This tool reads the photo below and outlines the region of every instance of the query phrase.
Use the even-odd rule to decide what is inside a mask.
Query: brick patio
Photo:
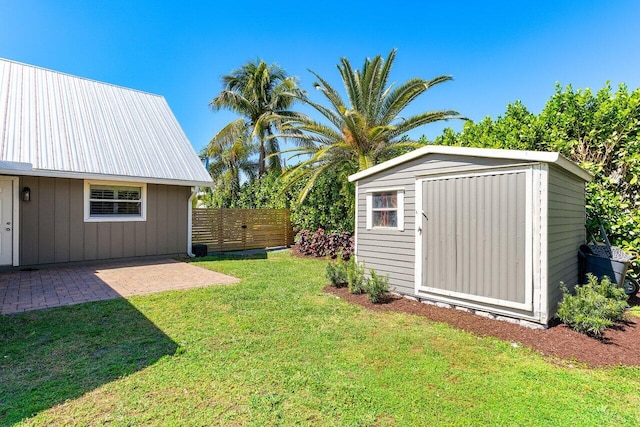
[[[39,269],[31,271],[13,271],[0,273],[0,313],[7,314],[101,300],[160,292],[170,290],[181,290],[206,286],[236,283],[238,279],[186,263],[168,259],[148,261],[135,261],[72,267]]]

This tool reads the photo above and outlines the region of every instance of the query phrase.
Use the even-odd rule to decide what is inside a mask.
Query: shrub
[[[331,282],[334,287],[344,287],[348,282],[348,264],[343,261],[341,257],[337,257],[339,258],[334,262],[329,262],[326,267],[326,276]]]
[[[570,294],[566,286],[562,283],[563,298],[558,307],[557,317],[564,323],[578,332],[599,337],[605,329],[624,319],[624,312],[627,305],[627,297],[622,288],[617,288],[608,277],[604,277],[599,281],[594,275],[589,275],[587,284],[575,287],[575,295]]]
[[[299,182],[303,185],[294,185],[290,206],[291,212],[291,221],[295,228],[300,230],[305,229],[313,230],[321,228],[331,232],[353,232],[354,228],[355,208],[355,184],[348,181],[348,175],[356,171],[343,171],[330,168],[317,178],[314,185],[303,202],[299,203],[297,199],[305,182]]]
[[[378,303],[382,301],[382,299],[389,289],[389,283],[388,276],[381,276],[377,274],[373,269],[370,269],[370,277],[368,278],[364,287],[365,292],[368,294],[369,300],[373,303]]]
[[[365,270],[365,266],[363,262],[357,263],[354,257],[351,257],[347,263],[347,284],[349,292],[353,294],[359,294],[363,293],[364,283],[365,278],[364,276]]]
[[[295,240],[296,244],[295,247],[301,254],[319,257],[328,256],[334,260],[340,253],[342,260],[348,260],[353,255],[354,249],[354,239],[352,233],[344,232],[330,233],[326,233],[324,229],[320,228],[312,234],[309,230],[303,230],[298,233]]]

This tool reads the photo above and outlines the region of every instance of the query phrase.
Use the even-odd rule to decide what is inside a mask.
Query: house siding
[[[584,182],[578,178],[565,173],[557,167],[550,167],[549,174],[548,197],[548,291],[548,314],[550,318],[556,313],[558,303],[562,297],[560,282],[564,282],[570,287],[578,283],[578,268],[577,255],[580,245],[585,242],[585,189]]]
[[[77,179],[39,177],[20,177],[20,188],[29,187],[31,191],[31,202],[20,202],[20,265],[24,266],[144,256],[179,254],[186,252],[188,227],[188,202],[191,188],[182,186],[147,184],[147,220],[139,222],[84,222],[84,181]]]

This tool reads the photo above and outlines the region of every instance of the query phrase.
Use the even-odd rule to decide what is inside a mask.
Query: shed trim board
[[[476,148],[451,146],[431,145],[417,149],[357,173],[349,176],[349,181],[353,182],[429,154],[440,154],[458,156],[481,157],[487,158],[521,160],[528,163],[535,162],[553,163],[572,174],[577,176],[588,182],[593,179],[593,175],[586,171],[556,152],[548,152]]]
[[[359,182],[355,181],[355,213],[354,236],[354,256],[357,264],[358,262],[358,234],[359,236],[358,230],[359,222],[358,224],[359,210],[359,205],[358,201],[359,193]]]
[[[541,197],[534,198],[535,203],[539,203],[539,212],[534,218],[540,222],[535,228],[538,232],[533,235],[538,237],[539,241],[536,247],[539,249],[539,256],[533,258],[539,263],[533,271],[538,271],[537,283],[544,287],[540,293],[539,316],[541,322],[546,324],[550,320],[549,315],[552,308],[548,306],[548,295],[550,290],[548,280],[548,200],[549,178],[549,164],[539,164],[534,168],[539,178],[538,183],[541,195]]]
[[[534,252],[532,235],[534,225],[531,213],[534,193],[541,190],[534,185],[533,174],[533,166],[526,167],[494,168],[480,172],[467,172],[451,174],[439,174],[433,177],[417,177],[415,184],[415,225],[415,294],[422,297],[431,297],[435,295],[457,298],[470,301],[501,306],[529,312],[534,310],[535,299],[533,289]],[[422,191],[424,182],[473,177],[502,175],[514,173],[525,173],[526,180],[525,231],[525,299],[524,303],[451,291],[423,285],[423,231],[421,226],[423,219],[423,202]],[[456,300],[458,304],[464,305],[466,301]]]

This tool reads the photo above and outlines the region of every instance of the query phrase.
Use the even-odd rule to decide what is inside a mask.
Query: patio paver
[[[30,271],[13,271],[0,273],[0,313],[7,314],[101,300],[160,292],[170,290],[181,290],[214,285],[237,283],[239,279],[189,264],[171,259],[132,261],[113,263],[105,263],[86,266],[41,269]]]

